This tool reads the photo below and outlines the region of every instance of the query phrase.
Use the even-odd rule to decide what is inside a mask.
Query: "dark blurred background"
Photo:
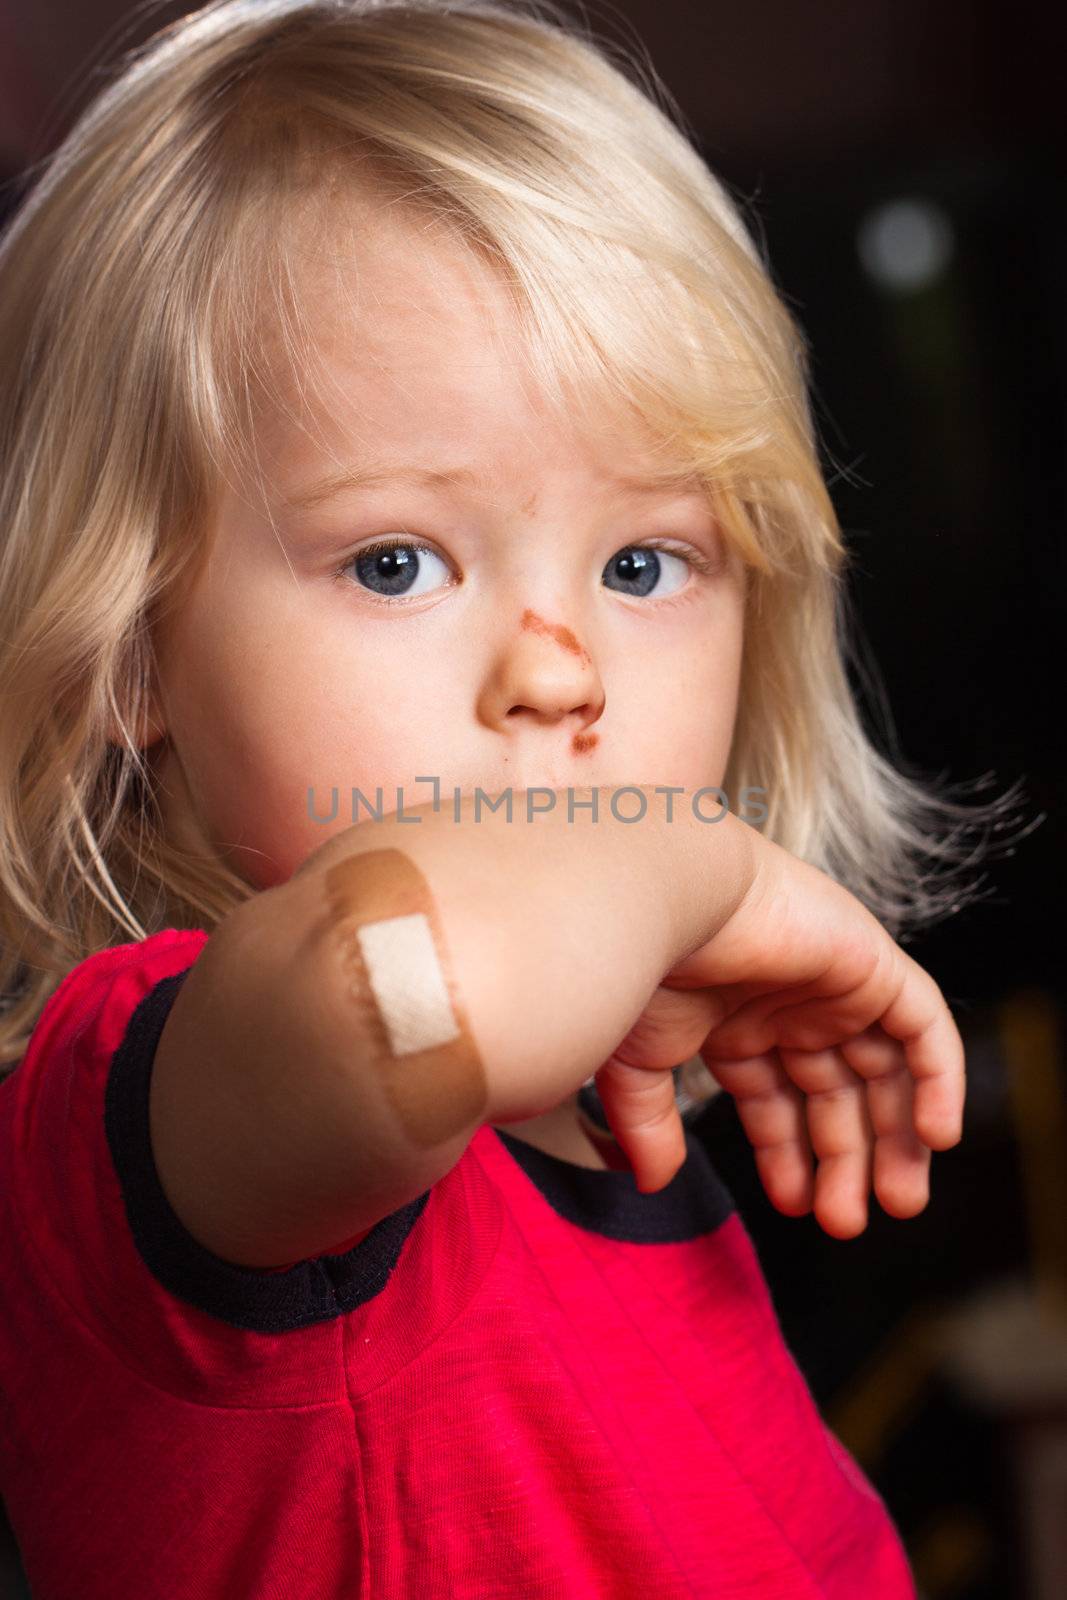
[[[849,588],[866,655],[883,683],[900,758],[915,772],[957,784],[992,775],[978,800],[1025,780],[1023,820],[1045,817],[1014,850],[987,865],[988,899],[907,945],[949,998],[968,1049],[969,1091],[963,1143],[933,1159],[931,1204],[909,1223],[889,1219],[872,1198],[870,1227],[854,1242],[830,1240],[811,1218],[783,1219],[766,1202],[731,1100],[721,1094],[697,1122],[756,1242],[788,1341],[829,1423],[861,1461],[901,1529],[924,1600],[1062,1600],[1067,1590],[1067,1137],[1062,889],[1065,879],[1063,688],[1065,451],[1067,428],[1067,260],[1064,217],[1065,90],[1055,8],[1023,0],[1008,8],[956,0],[750,0],[746,6],[703,0],[589,0],[582,12],[601,34],[646,53],[699,139],[705,156],[765,236],[777,285],[811,341],[815,406],[828,481],[854,557]],[[0,37],[0,210],[16,206],[29,166],[49,153],[121,51],[193,7],[91,0],[2,0]],[[7,1531],[0,1595],[23,1596],[14,1543]],[[879,708],[867,695],[871,732],[886,748]]]

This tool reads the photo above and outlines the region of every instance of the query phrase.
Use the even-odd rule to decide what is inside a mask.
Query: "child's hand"
[[[959,1033],[937,985],[856,899],[826,876],[760,837],[757,872],[750,892],[716,936],[666,974],[635,1027],[597,1074],[597,1086],[610,1125],[646,1192],[668,1182],[684,1158],[684,1140],[668,1068],[699,1051],[712,1075],[735,1097],[767,1194],[778,1209],[793,1216],[813,1209],[821,1226],[835,1237],[852,1237],[864,1229],[871,1186],[886,1212],[901,1218],[916,1215],[928,1201],[930,1150],[949,1148],[961,1137],[965,1061]]]
[[[801,1216],[814,1209],[821,1227],[837,1238],[851,1238],[865,1230],[868,1218],[868,1195],[873,1186],[883,1210],[901,1219],[921,1213],[929,1199],[930,1148],[922,1142],[915,1127],[913,1086],[903,1045],[878,1024],[838,1046],[812,1051],[779,1047],[745,1060],[715,1060],[708,1050],[701,1052],[711,1074],[734,1097],[740,1119],[751,1142],[763,1186],[774,1207],[788,1216]]]

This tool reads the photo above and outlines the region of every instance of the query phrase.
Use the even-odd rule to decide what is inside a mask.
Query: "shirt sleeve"
[[[74,1318],[85,1333],[150,1381],[181,1393],[214,1399],[222,1389],[228,1403],[304,1404],[336,1398],[343,1392],[345,1314],[367,1307],[381,1325],[408,1316],[404,1341],[394,1329],[391,1343],[401,1364],[432,1336],[449,1307],[431,1283],[446,1236],[493,1226],[491,1199],[471,1189],[477,1174],[465,1158],[431,1190],[330,1252],[282,1268],[258,1270],[223,1260],[193,1238],[170,1206],[156,1171],[149,1132],[149,1088],[156,1047],[175,996],[208,939],[205,931],[170,928],[141,941],[98,952],[70,972],[45,1005],[23,1060],[0,1086],[0,1176],[4,1175],[4,1272],[22,1298]]]

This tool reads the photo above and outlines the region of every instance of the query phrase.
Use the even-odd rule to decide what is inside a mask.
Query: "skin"
[[[286,408],[266,408],[255,442],[274,527],[249,483],[227,487],[214,512],[207,558],[194,585],[157,627],[157,689],[148,731],[167,829],[178,843],[214,850],[257,889],[284,882],[332,834],[353,822],[346,800],[351,785],[393,810],[398,785],[412,805],[431,798],[416,776],[438,775],[444,792],[641,783],[722,786],[737,712],[744,627],[744,571],[722,540],[700,489],[636,494],[617,481],[654,464],[653,441],[631,413],[570,429],[553,420],[529,378],[514,312],[492,268],[447,234],[379,209],[355,215],[358,250],[308,244],[300,259],[300,306],[313,340],[300,386],[284,381]],[[841,1238],[863,1231],[873,1142],[863,1083],[838,1051],[819,1051],[801,1088],[779,1055],[713,1066],[720,1084],[734,1093],[773,1203],[794,1215],[812,1209],[812,1152],[825,1157],[819,1222]],[[290,503],[340,466],[384,460],[422,467],[471,466],[487,478],[485,487],[360,487],[304,510]],[[414,595],[392,600],[360,580],[353,561],[360,547],[389,536],[424,544]],[[625,591],[616,558],[659,538],[674,544],[649,595]],[[909,1164],[908,1216],[926,1204],[926,1169]],[[332,824],[308,816],[309,786],[323,815],[335,784],[342,804]],[[554,1113],[510,1131],[548,1132]],[[688,569],[686,550],[708,570]]]

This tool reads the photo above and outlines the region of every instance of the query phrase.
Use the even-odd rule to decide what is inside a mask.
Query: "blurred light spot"
[[[944,272],[954,250],[954,233],[948,216],[941,206],[924,199],[897,199],[872,208],[858,229],[857,248],[862,264],[870,277],[880,286],[896,292],[920,289],[932,283]]]

